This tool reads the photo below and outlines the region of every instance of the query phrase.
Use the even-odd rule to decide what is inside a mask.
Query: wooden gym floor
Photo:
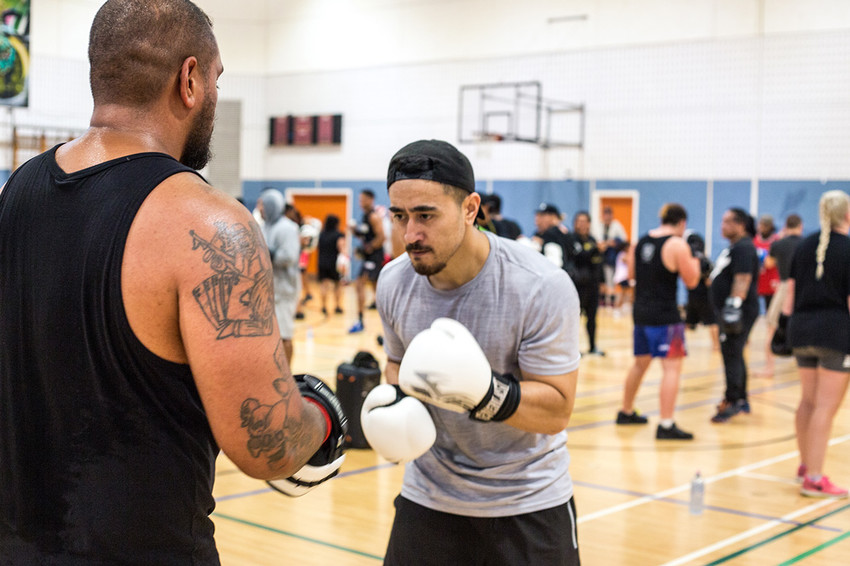
[[[794,361],[778,358],[773,379],[753,377],[764,365],[765,327],[761,318],[753,329],[747,354],[752,412],[721,425],[709,423],[724,390],[722,362],[705,327],[687,333],[689,355],[684,364],[676,415],[678,425],[696,435],[694,442],[656,442],[654,435],[658,419],[659,362],[650,367],[638,396],[637,407],[650,418],[649,426],[617,427],[613,421],[621,402],[623,380],[632,361],[630,313],[599,309],[598,344],[608,355],[582,359],[574,411],[569,428],[570,469],[575,485],[580,551],[584,565],[833,565],[850,563],[850,500],[824,500],[801,497],[794,477],[798,463],[793,421],[800,390]],[[302,498],[290,499],[243,475],[224,455],[218,461],[215,490],[217,506],[214,516],[218,548],[225,565],[380,566],[394,515],[393,501],[400,488],[403,469],[382,460],[370,450],[350,450],[340,475]],[[356,312],[353,287],[344,289],[344,314],[325,319],[319,312],[318,288],[313,284],[314,299],[306,305],[305,320],[297,322],[294,348],[293,373],[313,373],[335,386],[335,368],[361,350],[371,351],[383,364],[386,358],[375,340],[381,329],[377,311],[367,311],[364,333],[347,334]],[[850,413],[845,402],[834,422],[825,470],[839,486],[850,485]],[[689,482],[698,469],[706,479],[705,511],[700,517],[688,514]],[[582,325],[582,351],[588,348]]]

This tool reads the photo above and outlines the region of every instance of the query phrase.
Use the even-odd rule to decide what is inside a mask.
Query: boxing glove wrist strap
[[[481,421],[503,421],[510,417],[517,410],[521,397],[521,390],[520,385],[516,378],[510,374],[501,375],[494,372],[489,392],[476,407],[471,410],[470,418]]]
[[[327,441],[330,436],[332,428],[332,423],[331,418],[327,410],[318,401],[313,399],[309,397],[304,397],[304,400],[312,404],[318,408],[321,414],[324,418],[326,429],[326,433],[322,441],[322,445]]]

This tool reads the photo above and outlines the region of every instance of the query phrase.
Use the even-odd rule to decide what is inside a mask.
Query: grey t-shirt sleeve
[[[521,370],[541,375],[554,375],[571,372],[579,367],[580,358],[579,347],[580,308],[577,292],[574,285],[564,271],[560,270],[549,273],[542,277],[539,286],[530,290],[533,294],[530,308],[526,309],[522,341],[517,355]]]

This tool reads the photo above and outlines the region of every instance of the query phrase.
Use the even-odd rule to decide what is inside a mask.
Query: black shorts
[[[689,327],[693,327],[699,324],[708,325],[712,325],[716,324],[716,314],[710,301],[708,300],[689,300],[686,306],[685,322]]]
[[[336,268],[327,268],[320,266],[318,268],[318,280],[321,281],[326,280],[330,280],[336,282],[340,281],[341,277],[339,273]]]
[[[450,564],[469,566],[507,566],[524,565],[575,566],[580,564],[577,539],[575,505],[573,500],[554,508],[520,515],[492,518],[469,517],[434,511],[398,496],[395,501],[396,513],[384,562],[385,566],[443,566]]]
[[[850,373],[850,356],[838,351],[822,347],[813,346],[793,347],[793,352],[799,368],[806,368],[813,369],[819,367],[829,370],[846,373]]]
[[[376,283],[380,272],[384,262],[384,256],[383,249],[382,249],[364,257],[360,272],[360,277],[366,277],[374,283]]]

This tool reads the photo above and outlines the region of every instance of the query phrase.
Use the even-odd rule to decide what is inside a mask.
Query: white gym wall
[[[198,0],[213,19],[225,66],[219,98],[241,102],[240,170],[243,181],[381,179],[389,156],[405,142],[422,137],[456,138],[458,89],[462,84],[530,80],[542,81],[544,97],[587,104],[586,150],[543,150],[531,145],[493,144],[464,148],[474,160],[479,179],[649,178],[773,178],[850,179],[850,105],[846,104],[850,93],[850,2],[838,0],[406,0]],[[32,0],[32,73],[30,108],[13,110],[16,124],[85,129],[91,109],[86,52],[88,29],[100,0]],[[289,114],[343,113],[343,144],[338,150],[268,149],[268,117]]]

